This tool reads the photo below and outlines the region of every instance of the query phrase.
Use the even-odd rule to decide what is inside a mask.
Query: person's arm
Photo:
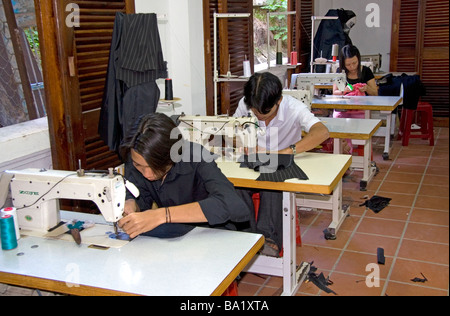
[[[375,79],[370,79],[365,86],[360,88],[359,90],[362,92],[364,92],[371,96],[378,96],[378,87],[376,83]]]
[[[134,212],[127,215],[119,221],[119,227],[123,229],[131,238],[133,238],[141,234],[152,230],[158,226],[167,223],[201,223],[208,222],[198,202],[186,204],[177,206],[165,207],[152,210],[148,210],[141,212]]]
[[[333,84],[333,95],[343,95],[347,94],[351,92],[350,88],[346,85],[345,89],[344,90],[344,91],[339,90],[337,85],[335,84]]]
[[[301,153],[313,149],[329,138],[329,133],[328,129],[322,122],[318,122],[311,127],[307,135],[304,136],[300,141],[296,143],[296,153]],[[281,154],[292,154],[293,150],[289,147],[278,152]]]

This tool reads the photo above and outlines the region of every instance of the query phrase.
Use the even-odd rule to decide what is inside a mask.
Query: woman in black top
[[[125,217],[119,221],[119,226],[132,238],[144,233],[151,236],[160,237],[176,237],[185,233],[197,225],[232,229],[236,229],[236,223],[248,222],[250,213],[246,205],[237,195],[233,185],[223,174],[215,163],[213,155],[201,145],[185,141],[181,137],[179,130],[171,119],[162,113],[154,113],[143,117],[137,130],[129,142],[122,146],[122,157],[127,160],[125,167],[125,177],[139,188],[140,192],[139,198],[133,197],[128,191],[124,209]],[[158,209],[152,209],[152,203],[157,203]]]
[[[339,59],[340,69],[338,69],[338,72],[343,70],[346,74],[348,83],[352,85],[359,83],[367,84],[363,87],[359,88],[359,90],[367,95],[374,96],[378,96],[378,89],[373,73],[369,68],[365,66],[361,66],[361,56],[358,48],[352,45],[345,45],[341,50]],[[343,92],[338,89],[336,84],[333,88],[333,94],[338,95],[346,94],[352,91],[347,87]]]
[[[352,45],[346,45],[341,49],[339,59],[340,69],[339,67],[338,72],[345,71],[347,79],[347,82],[353,85],[360,83],[365,85],[358,88],[361,93],[365,95],[376,96],[378,95],[378,88],[373,73],[370,68],[361,65],[361,56],[358,48]],[[365,119],[365,111],[359,110],[335,110],[332,117],[339,118],[354,118]],[[342,145],[341,152],[347,154],[352,154],[353,150],[353,146],[351,140],[348,138],[346,142],[341,142]],[[335,84],[333,90],[333,95],[345,95],[351,92],[350,88],[346,85],[345,91],[340,91]]]

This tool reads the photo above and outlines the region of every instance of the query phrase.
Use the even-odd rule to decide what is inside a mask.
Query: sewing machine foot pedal
[[[334,230],[331,230],[328,228],[323,231],[324,235],[324,238],[327,240],[336,240],[336,238],[337,238],[335,233]]]

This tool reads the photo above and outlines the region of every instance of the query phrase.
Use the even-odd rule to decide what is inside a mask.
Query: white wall
[[[202,0],[135,0],[136,13],[155,13],[161,16],[165,16],[165,19],[159,19],[158,25],[163,53],[164,58],[168,63],[169,77],[172,78],[173,84],[174,97],[178,97],[182,100],[176,104],[175,113],[181,113],[206,115],[206,107],[205,74],[204,52]],[[158,84],[161,91],[161,98],[164,98],[165,90],[164,80],[159,79]],[[163,112],[169,115],[173,114],[172,110],[159,106],[158,111]]]
[[[391,34],[392,24],[392,14],[393,0],[319,0],[315,2],[315,15],[320,16],[325,16],[329,9],[338,9],[342,8],[348,10],[352,10],[356,15],[356,24],[351,30],[349,35],[354,45],[358,47],[362,55],[382,53],[382,62],[381,71],[389,71],[390,59]],[[366,19],[373,11],[367,12],[366,9],[371,4],[377,4],[380,10],[379,21],[379,27],[369,27],[366,23]]]

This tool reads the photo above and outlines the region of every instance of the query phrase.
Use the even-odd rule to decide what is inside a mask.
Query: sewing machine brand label
[[[25,195],[38,196],[39,194],[39,192],[27,191],[23,190],[19,190],[19,194]]]

